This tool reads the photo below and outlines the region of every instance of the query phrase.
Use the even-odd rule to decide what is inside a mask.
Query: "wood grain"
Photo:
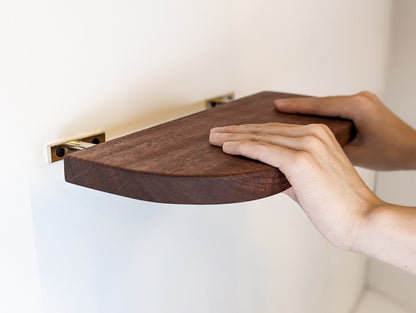
[[[288,188],[290,184],[279,170],[268,165],[241,157],[237,157],[224,154],[220,148],[211,146],[208,141],[210,128],[235,124],[277,122],[296,124],[323,123],[329,126],[342,146],[354,138],[355,130],[353,122],[341,119],[278,113],[273,106],[273,99],[294,97],[299,95],[271,92],[262,92],[220,106],[103,143],[91,148],[71,154],[65,158],[65,178],[68,182],[102,191],[137,199],[166,203],[193,204],[215,204],[248,201],[274,195]]]

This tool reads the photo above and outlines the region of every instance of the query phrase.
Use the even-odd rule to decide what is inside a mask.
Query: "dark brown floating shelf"
[[[277,122],[296,124],[323,123],[330,127],[340,144],[344,145],[354,137],[354,126],[351,121],[334,118],[325,118],[292,114],[277,113],[273,105],[273,100],[280,98],[300,97],[299,95],[271,92],[261,92],[217,107],[172,121],[97,145],[97,146],[73,153],[65,158],[65,178],[67,182],[127,197],[155,202],[185,204],[216,204],[248,201],[274,195],[287,189],[290,185],[283,174],[279,170],[268,165],[241,157],[225,155],[219,147],[211,146],[208,141],[210,129],[217,126],[223,126],[235,124]]]

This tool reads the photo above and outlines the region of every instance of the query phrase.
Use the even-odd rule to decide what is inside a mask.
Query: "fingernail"
[[[215,133],[211,132],[209,136],[210,139],[217,137],[219,134],[220,133]]]
[[[210,132],[211,133],[216,133],[221,132],[221,130],[225,127],[215,127],[211,129]]]
[[[232,143],[228,141],[224,142],[223,141],[222,147],[225,152],[229,147],[230,147]]]
[[[289,103],[290,102],[286,99],[278,99],[274,101],[275,105],[285,105]]]

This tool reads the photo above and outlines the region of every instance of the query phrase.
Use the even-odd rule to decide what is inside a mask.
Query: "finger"
[[[284,174],[286,172],[285,168],[290,165],[292,159],[293,161],[294,150],[289,149],[284,147],[272,145],[264,143],[248,141],[229,141],[223,143],[223,151],[228,154],[245,156],[254,160],[257,160],[275,167],[280,168]]]
[[[254,134],[246,133],[248,134],[240,133],[211,133],[209,138],[209,142],[213,145],[218,146],[222,146],[225,142],[232,141],[245,141],[260,142],[266,144],[277,145],[295,149],[300,145],[299,140],[296,138],[278,135],[262,134]]]
[[[254,134],[246,133],[248,134],[240,133],[212,133],[209,138],[209,142],[213,145],[218,146],[222,146],[224,142],[233,141],[245,141],[260,142],[268,144],[284,146],[292,148],[298,146],[294,144],[295,138],[284,136],[271,134]]]
[[[222,127],[218,127],[211,129],[210,136],[215,136],[215,134],[242,134],[263,135],[261,136],[270,135],[274,135],[290,137],[294,138],[304,136],[310,135],[314,135],[321,136],[322,134],[326,135],[326,133],[332,133],[328,128],[322,125],[314,124],[303,125],[299,125],[279,123],[266,123],[262,124],[255,124],[235,125]]]
[[[278,99],[273,102],[278,111],[288,113],[294,113],[309,114],[325,116],[338,117],[350,119],[354,119],[356,113],[355,106],[352,96],[336,96],[332,97],[300,98]]]
[[[310,134],[305,136],[297,137],[290,137],[278,135],[260,134],[262,135],[253,134],[225,133],[211,133],[209,140],[211,144],[217,146],[222,146],[225,142],[242,141],[263,144],[278,146],[299,151],[303,150],[311,152],[317,154],[320,152],[326,151],[327,149],[325,141],[316,136]]]
[[[233,125],[221,127],[216,127],[211,129],[209,133],[267,133],[265,132],[272,134],[276,133],[280,133],[285,130],[290,131],[295,127],[299,126],[299,125],[283,123],[274,122],[272,123],[250,124],[237,125]]]
[[[235,126],[223,127],[212,130],[209,139],[210,143],[217,146],[221,146],[225,141],[261,141],[265,143],[279,145],[298,150],[305,149],[310,151],[314,151],[324,148],[321,146],[327,142],[337,142],[335,137],[327,126],[318,124],[298,125],[289,125],[291,126],[286,128],[287,124],[278,124],[259,124]]]

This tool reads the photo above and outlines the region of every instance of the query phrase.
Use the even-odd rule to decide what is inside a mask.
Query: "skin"
[[[212,145],[221,146],[224,152],[233,155],[240,155],[264,162],[280,169],[285,175],[292,186],[285,192],[298,202],[313,224],[331,243],[338,247],[366,254],[416,273],[416,208],[399,206],[382,201],[367,187],[352,164],[378,170],[416,169],[416,131],[396,116],[371,92],[362,92],[356,95],[319,98],[297,98],[275,100],[277,110],[287,113],[299,113],[341,117],[353,120],[357,129],[357,137],[342,149],[328,127],[319,124],[301,125],[292,125],[276,123],[249,125],[236,125],[211,129],[209,141]]]

